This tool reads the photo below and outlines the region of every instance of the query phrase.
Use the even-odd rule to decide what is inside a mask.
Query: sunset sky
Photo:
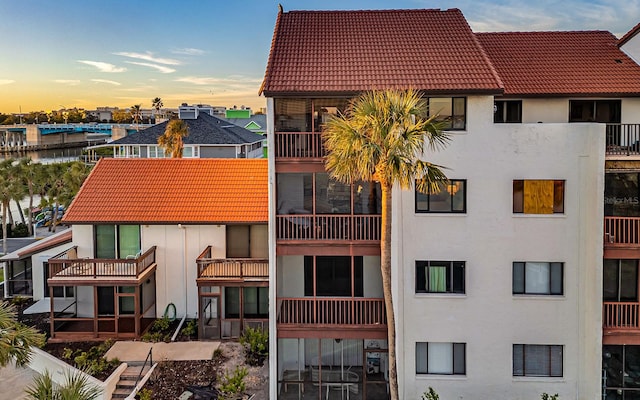
[[[87,0],[0,0],[0,114],[78,107],[90,109],[100,106],[116,106],[125,108],[137,103],[150,109],[152,97],[161,97],[166,107],[176,107],[183,102],[226,106],[245,105],[257,109],[265,106],[265,99],[257,95],[264,73],[279,2],[268,0],[223,1],[203,0],[157,1]],[[450,1],[424,0],[330,0],[320,1],[280,0],[285,10],[303,10],[419,8],[460,8],[474,31],[559,30],[607,30],[620,37],[640,21],[640,0],[594,0],[484,1],[472,0]]]

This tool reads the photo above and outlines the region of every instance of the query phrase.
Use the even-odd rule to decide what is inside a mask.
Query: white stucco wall
[[[444,399],[495,399],[496,394],[514,400],[539,398],[542,392],[559,393],[562,399],[595,399],[600,397],[602,226],[603,214],[604,125],[596,124],[539,123],[531,124],[492,124],[492,97],[469,97],[467,107],[469,131],[455,134],[452,143],[443,151],[425,156],[429,160],[450,168],[446,173],[450,178],[467,179],[467,213],[462,215],[442,214],[416,214],[414,210],[414,192],[394,190],[393,264],[400,279],[393,280],[398,317],[399,372],[402,398],[418,398],[431,385]],[[565,179],[565,213],[553,215],[512,214],[512,183],[514,179]],[[517,297],[512,295],[512,261],[564,261],[564,296]],[[562,378],[513,378],[512,373],[512,344],[564,344],[564,373]],[[415,294],[415,260],[466,260],[466,295]],[[466,342],[466,376],[415,375],[415,342]]]
[[[45,277],[43,269],[44,269],[43,263],[47,261],[50,258],[59,254],[72,246],[71,244],[67,243],[62,245],[51,248],[39,253],[37,253],[31,256],[32,268],[33,290],[33,299],[36,301],[49,296],[48,292],[45,293],[44,284],[45,286]]]

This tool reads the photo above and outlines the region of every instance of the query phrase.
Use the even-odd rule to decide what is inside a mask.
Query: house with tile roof
[[[446,149],[421,155],[424,159],[446,167],[450,183],[438,192],[423,193],[393,188],[392,279],[400,398],[419,398],[430,385],[444,398],[539,398],[542,393],[558,393],[562,399],[600,399],[622,399],[635,397],[634,369],[624,361],[635,360],[638,326],[638,226],[633,218],[614,217],[637,207],[639,138],[640,68],[611,33],[602,31],[474,33],[459,9],[441,10],[311,11],[279,11],[261,91],[267,100],[270,188],[271,299],[270,398],[315,399],[355,395],[365,399],[387,398],[388,360],[387,327],[380,276],[380,212],[376,182],[337,183],[324,171],[323,124],[339,112],[347,111],[349,99],[366,90],[421,89],[430,115],[443,122],[452,139]],[[613,165],[633,172],[619,179],[610,174]]]
[[[47,282],[50,293],[61,287],[73,287],[71,301],[62,312],[56,311],[51,313],[51,339],[60,341],[102,338],[139,338],[154,319],[165,315],[178,318],[198,318],[200,338],[238,337],[244,326],[262,326],[268,320],[267,159],[103,159],[95,166],[65,214],[63,222],[72,226],[73,246],[48,260]],[[51,296],[51,310],[58,310],[59,297]]]
[[[214,109],[209,106],[203,107],[182,105],[179,109],[179,118],[185,121],[190,132],[183,140],[184,145],[183,152],[183,158],[263,158],[263,152],[262,146],[264,138],[262,135],[213,115]],[[106,144],[94,147],[112,147],[116,158],[162,158],[169,157],[158,144],[158,138],[164,134],[169,120],[139,131],[135,132]]]

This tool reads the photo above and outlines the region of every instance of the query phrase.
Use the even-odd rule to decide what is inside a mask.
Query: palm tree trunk
[[[28,218],[28,231],[30,236],[34,235],[33,229],[34,231],[33,222],[33,200],[34,194],[31,185],[29,185],[29,197]]]
[[[23,211],[20,204],[19,200],[15,199],[14,200],[16,205],[18,209],[19,214],[21,221],[22,224],[26,224],[26,223]]]
[[[2,207],[3,205],[2,214],[2,226],[3,248],[3,255],[7,255],[7,224],[6,222],[7,218],[8,202],[3,202]]]
[[[388,334],[389,379],[390,396],[391,400],[399,400],[398,390],[396,354],[396,340],[395,319],[392,295],[391,272],[391,186],[386,182],[381,182],[382,211],[381,242],[381,270],[383,291],[387,318]]]

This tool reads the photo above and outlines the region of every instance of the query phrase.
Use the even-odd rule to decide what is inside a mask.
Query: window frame
[[[502,124],[511,123],[522,123],[522,100],[510,100],[501,99],[497,100],[494,100],[494,123]],[[510,111],[507,105],[518,105],[517,115],[516,120],[508,120],[509,111]],[[500,110],[502,115],[497,115]],[[503,105],[499,108],[498,104]]]
[[[462,210],[453,210],[454,197],[458,193],[450,193],[450,210],[431,210],[431,199],[432,193],[420,193],[414,186],[414,199],[415,213],[422,214],[467,214],[467,179],[449,179],[449,183],[446,183],[449,187],[458,182],[460,182],[462,186],[461,190],[463,197],[462,205],[463,204]],[[419,208],[419,202],[426,202],[428,209],[423,209]],[[420,199],[424,196],[424,200]]]
[[[549,262],[545,261],[535,262],[541,264],[542,263],[547,264],[548,268],[548,285],[549,289],[547,293],[535,292],[527,292],[527,264],[534,263],[534,261],[514,261],[512,264],[512,294],[518,296],[564,296],[564,285],[565,281],[564,276],[565,270],[563,262]],[[515,285],[516,271],[521,265],[522,269],[522,291],[516,291]],[[559,282],[560,292],[554,292],[553,287],[559,285],[555,285],[553,280],[555,275],[553,270],[555,267],[560,269],[560,284]]]
[[[568,123],[574,123],[595,122],[598,123],[621,123],[621,118],[622,108],[621,99],[569,99],[568,116]],[[574,117],[573,108],[574,105],[581,104],[585,105],[591,102],[591,118],[586,119]],[[615,104],[615,107],[609,109],[610,117],[608,121],[598,117],[598,104],[607,104],[611,105]]]
[[[513,344],[512,349],[512,376],[517,378],[522,377],[527,377],[560,378],[564,377],[564,345],[534,344]],[[527,373],[526,353],[526,349],[534,346],[538,347],[541,346],[547,347],[547,351],[549,352],[549,360],[547,364],[548,371],[544,374]],[[553,350],[560,348],[560,367],[561,373],[558,375],[553,373],[552,364],[553,366]],[[522,358],[520,367],[523,374],[516,374],[516,361],[521,361],[516,359],[516,346],[522,346],[522,352],[521,350]]]
[[[415,371],[416,375],[433,375],[456,376],[466,376],[466,367],[467,363],[466,350],[466,343],[458,342],[415,342]],[[433,370],[429,365],[429,344],[451,344],[451,362],[452,364],[451,373],[434,372],[435,366]],[[457,363],[456,350],[462,348],[462,359],[463,363],[462,368]],[[425,357],[424,363],[426,366],[426,371],[419,370],[419,361],[421,356]],[[426,350],[423,355],[418,353],[420,348]],[[456,370],[460,371],[460,368],[463,372],[457,372]]]
[[[120,237],[121,239],[120,228],[123,226],[134,226],[138,228],[137,236],[138,238],[137,249],[138,247],[138,255],[142,250],[142,232],[141,225],[135,224],[97,224],[93,226],[93,253],[95,258],[100,259],[106,259],[103,257],[98,257],[98,226],[104,226],[113,227],[114,229],[113,237],[114,241],[114,259],[124,259],[128,256],[134,256],[130,254],[123,255],[121,253],[123,249],[120,244]]]
[[[452,295],[462,295],[466,294],[466,261],[449,261],[415,260],[415,294],[429,294]],[[445,266],[447,275],[445,285],[447,286],[444,291],[430,291],[428,282],[429,276],[426,272],[422,274],[418,271],[421,269],[427,269]],[[455,286],[456,268],[460,268],[462,271],[462,281],[458,284],[462,286],[462,291],[456,291]],[[424,283],[424,287],[419,284]],[[443,264],[449,264],[448,266]]]
[[[546,215],[565,214],[566,180],[558,179],[514,179],[512,182],[512,210],[513,214],[542,215]],[[526,205],[525,199],[527,196],[525,188],[527,187],[526,182],[553,182],[553,187],[552,202],[551,207],[552,211],[551,213],[539,212],[525,212]],[[559,194],[559,186],[561,189],[561,198],[557,198]]]
[[[435,110],[435,113],[432,114],[431,109],[431,99],[450,99],[451,115],[447,116],[444,118],[437,118],[436,121],[444,122],[449,124],[449,126],[445,126],[443,129],[448,131],[451,130],[463,131],[466,130],[467,108],[467,97],[463,96],[432,96],[424,98],[427,108],[427,117],[438,114],[438,110]],[[460,114],[456,114],[456,101],[461,99],[463,100],[462,121],[462,127],[456,127],[454,122],[456,118],[460,116]]]

